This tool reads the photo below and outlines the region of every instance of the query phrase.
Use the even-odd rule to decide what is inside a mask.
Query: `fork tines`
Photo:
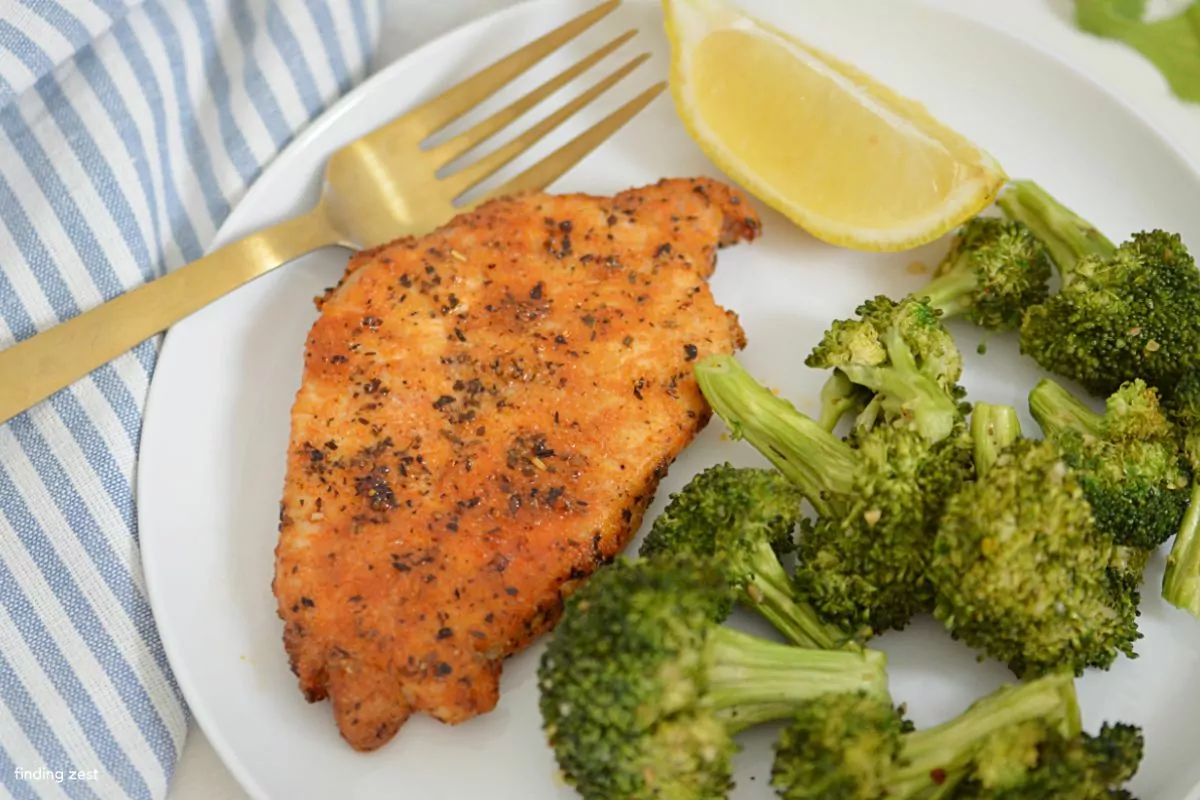
[[[403,117],[404,126],[424,141],[490,97],[615,10],[621,0],[610,0],[576,17],[451,88]],[[443,178],[451,195],[456,199],[498,171],[629,75],[650,56],[643,51],[513,139],[478,160]],[[636,35],[635,29],[624,32],[517,100],[466,130],[427,150],[432,164],[440,170],[497,134],[535,106],[599,63]],[[667,87],[665,82],[656,83],[541,161],[487,194],[487,198],[543,188],[567,171],[632,118]]]

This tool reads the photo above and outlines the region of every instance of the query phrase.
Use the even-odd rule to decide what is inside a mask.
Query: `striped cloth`
[[[229,212],[263,167],[312,119],[365,76],[382,18],[378,0],[0,0],[0,350],[200,256]],[[141,574],[133,488],[142,408],[157,352],[158,341],[147,342],[0,429],[0,795],[18,798],[156,798],[164,796],[185,737],[188,713],[157,636]]]

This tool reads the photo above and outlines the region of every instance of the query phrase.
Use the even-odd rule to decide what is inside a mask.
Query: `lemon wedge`
[[[911,249],[940,237],[988,206],[1007,180],[1002,168],[990,155],[932,117],[922,105],[901,96],[852,67],[717,0],[662,0],[671,48],[671,89],[676,107],[689,134],[713,162],[747,190],[815,236],[830,243],[862,250],[895,251]]]

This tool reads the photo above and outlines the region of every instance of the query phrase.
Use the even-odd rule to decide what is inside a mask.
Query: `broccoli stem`
[[[929,442],[936,443],[946,438],[952,432],[958,410],[954,399],[935,382],[915,372],[910,374],[891,367],[870,367],[859,365],[846,365],[841,367],[852,381],[866,386],[883,397],[883,406],[897,416],[914,422],[916,430]]]
[[[1000,453],[1022,436],[1020,422],[1015,410],[1009,406],[991,404],[979,402],[972,408],[971,431],[974,447],[974,458],[977,475],[982,478],[995,463]]]
[[[997,204],[1008,218],[1024,223],[1045,246],[1058,267],[1063,285],[1069,284],[1078,261],[1089,255],[1097,255],[1107,260],[1115,253],[1116,246],[1089,222],[1060,203],[1034,181],[1014,181],[997,200]]]
[[[696,363],[695,372],[701,391],[715,412],[724,422],[735,439],[745,439],[800,488],[818,513],[827,515],[835,513],[835,501],[829,496],[849,493],[854,487],[855,457],[851,448],[793,406],[761,385],[730,355],[712,355]]]
[[[1030,411],[1047,437],[1053,438],[1068,430],[1073,430],[1099,437],[1103,435],[1103,416],[1095,412],[1065,388],[1050,379],[1042,379],[1031,392],[1029,398]]]
[[[930,788],[931,775],[940,775],[941,786],[952,785],[962,780],[980,747],[995,735],[1011,735],[1013,728],[1026,722],[1047,723],[1058,727],[1064,736],[1078,736],[1082,728],[1073,675],[1060,672],[1021,684],[1003,687],[978,701],[957,717],[941,725],[905,735],[897,768],[889,782],[887,796],[899,798],[923,797]]]
[[[814,650],[778,643],[719,625],[709,637],[706,703],[735,731],[791,715],[802,702],[827,693],[863,692],[882,698],[889,698],[885,655],[878,651]]]
[[[1162,587],[1162,596],[1173,605],[1195,616],[1200,617],[1200,524],[1200,483],[1195,481],[1185,515],[1168,556]]]
[[[834,370],[823,386],[820,394],[821,408],[818,423],[825,431],[833,432],[843,417],[848,413],[864,405],[869,398],[864,397],[864,390],[854,384],[839,370]]]
[[[796,704],[788,701],[783,703],[764,703],[743,705],[733,709],[718,712],[716,716],[723,722],[724,726],[730,733],[735,735],[754,727],[769,723],[787,719],[796,713]]]
[[[745,601],[756,609],[796,646],[826,650],[853,649],[857,646],[849,642],[850,637],[837,627],[824,623],[809,604],[797,601],[792,583],[770,544],[765,541],[758,545],[750,562],[754,577],[743,591]]]
[[[978,277],[970,262],[970,253],[960,252],[950,263],[949,268],[931,280],[917,295],[926,298],[926,304],[932,308],[941,311],[943,318],[955,317],[966,312],[971,307],[973,294],[979,287]]]

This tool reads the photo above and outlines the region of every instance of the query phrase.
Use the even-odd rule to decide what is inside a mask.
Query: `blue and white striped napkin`
[[[0,0],[0,350],[202,255],[221,223],[264,166],[308,123],[364,76],[376,43],[381,14],[379,0]],[[164,796],[186,733],[187,711],[163,652],[144,592],[133,491],[142,407],[157,355],[157,340],[147,342],[0,429],[0,795],[18,798],[158,798]]]

